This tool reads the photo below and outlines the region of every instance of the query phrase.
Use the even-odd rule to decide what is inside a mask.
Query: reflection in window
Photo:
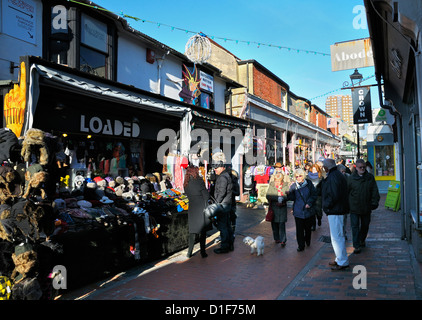
[[[385,145],[383,146],[375,146],[375,175],[379,177],[382,176],[395,176],[394,167],[394,146],[392,145]]]
[[[86,72],[102,77],[106,77],[106,55],[94,50],[88,48],[82,45],[80,47],[80,70]]]

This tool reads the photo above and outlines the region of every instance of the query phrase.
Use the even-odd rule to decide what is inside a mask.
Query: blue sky
[[[167,0],[141,1],[129,0],[125,1],[97,0],[95,3],[117,14],[125,14],[146,20],[144,22],[126,18],[130,26],[182,53],[188,40],[194,33],[184,31],[202,32],[209,36],[215,36],[214,40],[238,57],[243,60],[252,59],[256,60],[288,84],[295,94],[310,100],[325,111],[326,93],[335,94],[349,94],[350,90],[339,90],[345,81],[350,81],[349,76],[354,70],[331,72],[331,56],[304,52],[309,51],[330,54],[330,44],[369,37],[369,33],[364,19],[364,28],[355,28],[353,22],[359,22],[359,12],[354,12],[355,7],[363,4],[363,0],[326,0],[322,1],[312,0],[219,0],[209,1],[187,0],[181,1]],[[364,78],[374,75],[374,67],[358,69]],[[372,108],[378,107],[378,98],[373,87],[372,92]],[[375,78],[366,80],[365,84],[375,84]],[[275,46],[259,45],[255,43],[270,44]],[[276,46],[287,47],[292,49],[280,49]],[[305,50],[298,52],[292,48]],[[250,41],[249,45],[241,41]]]

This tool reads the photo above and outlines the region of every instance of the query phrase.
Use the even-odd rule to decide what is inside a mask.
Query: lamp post
[[[350,75],[350,76],[352,91],[355,86],[355,85],[359,85],[361,82],[363,78],[362,74],[359,73],[357,69],[355,69],[353,74]],[[357,159],[360,159],[360,145],[359,128],[359,124],[357,124],[357,131],[356,129],[357,135]]]

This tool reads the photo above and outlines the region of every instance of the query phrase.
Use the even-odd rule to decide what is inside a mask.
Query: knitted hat
[[[335,167],[336,167],[336,163],[335,163],[334,159],[333,159],[328,158],[323,161],[323,166],[330,170],[331,169]]]

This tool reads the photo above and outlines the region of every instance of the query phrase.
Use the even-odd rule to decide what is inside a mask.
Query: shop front
[[[390,125],[383,124],[375,124],[368,126],[367,144],[368,156],[368,160],[371,164],[372,168],[372,173],[374,176],[378,186],[380,193],[387,193],[390,181],[394,181],[399,180],[399,173],[397,169],[398,157],[396,150],[396,143],[394,143],[394,136]]]
[[[19,197],[10,202],[11,207],[20,201],[54,209],[50,218],[54,227],[47,233],[30,242],[37,247],[48,244],[55,247],[53,258],[47,261],[37,261],[45,268],[62,265],[68,270],[68,288],[74,288],[138,263],[159,258],[186,248],[188,244],[187,198],[178,188],[174,176],[165,188],[159,188],[157,180],[163,179],[164,163],[157,155],[164,142],[157,138],[160,130],[165,129],[179,134],[175,142],[179,147],[189,135],[191,109],[185,105],[112,82],[88,76],[80,72],[54,65],[34,57],[23,57],[21,83],[10,91],[21,87],[15,103],[5,102],[4,123],[20,138],[31,153],[20,166],[28,172],[37,166],[49,177],[25,198]],[[43,162],[35,155],[46,147],[49,161]],[[37,137],[29,142],[28,136],[37,131]],[[45,189],[46,197],[37,191]],[[38,230],[41,235],[45,230]]]

